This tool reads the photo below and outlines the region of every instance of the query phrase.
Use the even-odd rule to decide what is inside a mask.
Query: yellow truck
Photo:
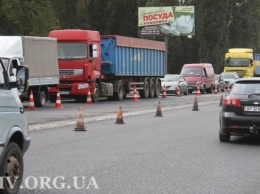
[[[247,48],[230,48],[226,54],[225,53],[224,68],[224,72],[238,72],[236,73],[240,76],[238,77],[252,77],[257,76],[258,73],[256,73],[256,66],[259,66],[260,68],[260,54],[255,53],[254,54],[253,49]]]

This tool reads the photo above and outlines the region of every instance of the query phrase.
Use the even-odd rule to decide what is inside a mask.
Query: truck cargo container
[[[45,37],[23,36],[0,36],[0,57],[5,65],[10,75],[10,79],[16,81],[16,70],[17,66],[23,65],[27,65],[29,69],[29,81],[26,92],[19,94],[22,101],[29,99],[29,94],[32,89],[33,93],[35,106],[42,107],[48,99],[48,87],[56,87],[59,83],[58,59],[57,54],[57,41],[55,38]]]
[[[142,98],[154,97],[158,97],[161,91],[160,77],[164,76],[166,72],[166,60],[165,62],[166,48],[164,42],[113,35],[100,35],[98,31],[80,30],[56,30],[50,32],[49,36],[58,39],[58,53],[59,63],[60,83],[58,87],[61,96],[71,97],[79,101],[86,101],[88,91],[91,92],[92,102],[98,102],[98,97],[106,97],[111,100],[122,100],[135,86]],[[50,100],[55,101],[55,96],[58,88],[50,88],[49,92],[50,96]]]

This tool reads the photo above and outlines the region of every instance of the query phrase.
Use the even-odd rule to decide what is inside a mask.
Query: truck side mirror
[[[94,45],[90,44],[89,47],[89,53],[90,55],[89,60],[91,61],[96,58],[98,57],[97,47],[98,49],[97,45]]]
[[[93,45],[93,54],[92,55],[93,59],[98,57],[98,50],[97,52],[98,46],[97,45]]]
[[[18,66],[17,69],[17,79],[16,84],[17,82],[17,88],[20,93],[26,92],[27,90],[28,84],[29,74],[29,70],[27,66]]]

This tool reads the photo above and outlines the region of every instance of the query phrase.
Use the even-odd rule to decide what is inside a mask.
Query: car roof
[[[260,77],[250,77],[248,78],[241,78],[237,80],[236,79],[236,83],[241,82],[249,82],[247,81],[256,82],[260,82]]]

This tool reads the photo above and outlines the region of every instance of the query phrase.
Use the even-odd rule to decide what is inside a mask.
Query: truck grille
[[[60,77],[61,76],[68,76],[79,75],[83,73],[83,70],[81,69],[63,69],[59,70]]]

